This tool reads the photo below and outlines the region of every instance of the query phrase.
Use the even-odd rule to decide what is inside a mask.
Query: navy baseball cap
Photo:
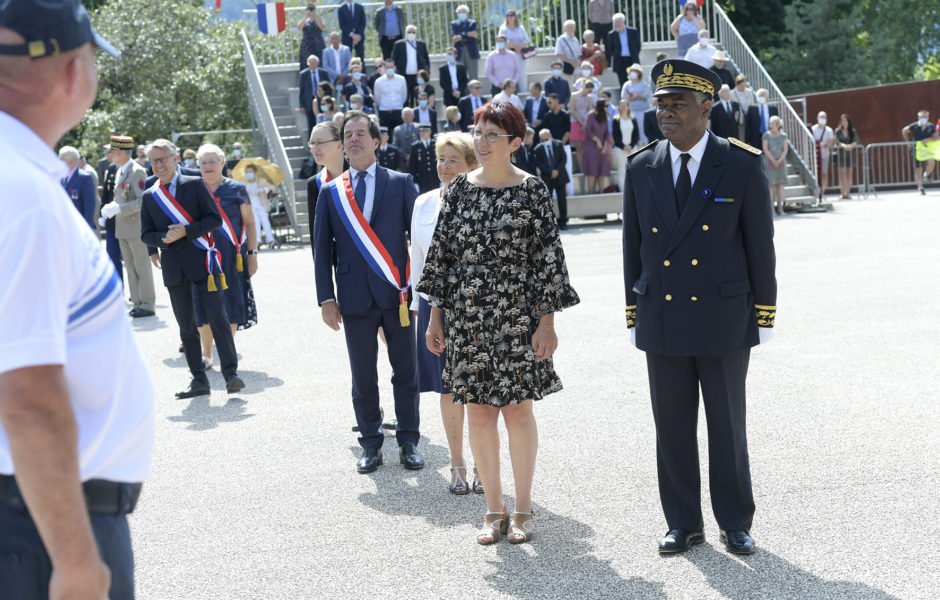
[[[9,28],[27,40],[25,44],[0,45],[0,55],[27,56],[33,59],[46,57],[70,51],[90,42],[114,57],[119,58],[121,53],[94,31],[88,13],[78,0],[0,0],[0,27]]]

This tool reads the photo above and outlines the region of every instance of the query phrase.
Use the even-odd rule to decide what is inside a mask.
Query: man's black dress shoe
[[[229,394],[237,392],[241,390],[245,387],[245,383],[241,378],[236,375],[234,375],[227,379],[226,380],[226,389]]]
[[[720,530],[720,541],[724,544],[727,551],[734,554],[752,554],[755,550],[755,542],[748,532],[743,530]]]
[[[424,460],[418,451],[414,443],[407,442],[400,447],[400,462],[406,469],[413,470],[417,470],[422,469],[425,465]]]
[[[155,316],[155,311],[139,308],[135,308],[130,311],[129,314],[132,318],[136,318],[145,317]]]
[[[691,531],[686,529],[679,528],[669,530],[665,536],[659,541],[659,552],[662,554],[677,553],[687,551],[692,545],[703,543],[705,540],[704,532],[700,530]]]
[[[193,379],[186,390],[176,393],[176,397],[180,399],[192,398],[198,396],[210,394],[211,389],[208,383],[198,381]]]
[[[383,457],[381,448],[365,448],[361,457],[357,463],[357,471],[360,473],[370,473],[376,471],[378,467],[383,464]]]

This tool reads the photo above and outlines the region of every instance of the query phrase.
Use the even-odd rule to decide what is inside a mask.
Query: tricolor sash
[[[331,179],[329,175],[328,171],[326,167],[325,167],[317,174],[316,179],[318,186],[318,190],[322,190]]]
[[[244,222],[242,224],[240,235],[236,238],[232,224],[228,216],[222,207],[220,199],[206,183],[207,189],[215,201],[218,210],[223,221],[222,225],[219,229],[223,232],[235,248],[236,256],[236,269],[239,273],[243,271],[243,260],[241,252],[241,247],[246,238]]]
[[[375,273],[398,291],[400,300],[399,313],[401,327],[408,327],[410,323],[407,302],[407,291],[410,284],[410,263],[406,267],[406,282],[402,285],[398,270],[388,252],[362,214],[355,199],[349,171],[346,171],[338,178],[329,183],[332,199],[341,221],[366,262]]]
[[[187,226],[194,221],[189,214],[170,193],[162,181],[158,179],[157,183],[150,190],[156,203],[172,223]],[[215,245],[211,232],[192,240],[193,244],[206,252],[206,265],[208,276],[207,290],[211,292],[217,290],[213,274],[214,270],[220,274],[222,289],[227,289],[224,273],[221,266],[219,252]]]

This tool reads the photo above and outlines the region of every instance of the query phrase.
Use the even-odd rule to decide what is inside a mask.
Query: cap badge
[[[667,76],[671,76],[673,72],[673,68],[671,64],[672,63],[666,63],[663,69],[663,73]]]

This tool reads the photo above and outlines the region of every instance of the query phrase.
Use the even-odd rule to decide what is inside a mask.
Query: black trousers
[[[307,122],[307,134],[306,141],[309,141],[311,133],[313,128],[316,124],[316,115],[313,110],[311,106],[307,106],[305,115]]]
[[[116,237],[113,229],[106,231],[106,251],[115,268],[119,279],[122,283],[123,287],[123,269],[122,256],[119,242]]]
[[[207,278],[196,282],[185,279],[180,283],[167,288],[180,331],[180,336],[188,366],[195,380],[208,384],[202,359],[200,339],[195,321],[193,297],[194,289],[206,311],[213,336],[220,358],[222,374],[227,379],[237,374],[237,355],[229,320],[224,309],[220,277],[216,273],[215,278],[219,291],[211,292],[207,291]]]
[[[394,43],[399,40],[403,39],[402,35],[391,37],[383,35],[379,35],[382,55],[384,60],[389,60],[391,56]]]
[[[414,107],[416,103],[415,88],[417,85],[417,74],[409,75],[410,74],[401,73],[404,77],[406,81],[407,93],[406,107]]]
[[[4,500],[0,502],[0,597],[21,600],[46,600],[52,571],[51,561],[33,520],[14,485],[10,487]],[[111,585],[108,596],[112,600],[134,600],[134,560],[126,514],[91,514],[90,520],[101,558],[111,571]]]
[[[702,529],[703,524],[697,435],[697,421],[699,406],[699,387],[701,387],[707,424],[709,457],[709,485],[714,515],[721,529],[750,529],[755,508],[751,484],[746,433],[746,396],[745,383],[750,349],[717,356],[689,357],[666,356],[646,353],[653,411],[657,435],[657,460],[660,497],[668,528]]]
[[[558,225],[565,225],[567,222],[567,206],[566,191],[567,183],[562,182],[561,173],[558,178],[552,179],[546,179],[544,180],[548,187],[550,192],[555,190],[558,206]]]
[[[602,45],[606,44],[607,34],[613,29],[612,23],[602,24],[594,22],[590,22],[590,29],[595,33],[595,40],[597,44]]]
[[[390,110],[386,111],[378,111],[380,125],[388,128],[389,137],[392,134],[395,127],[403,122],[401,116],[401,110]],[[404,151],[408,151],[411,149],[400,149]]]
[[[364,313],[343,316],[343,326],[346,340],[352,378],[352,400],[360,433],[359,442],[363,448],[381,447],[384,440],[381,424],[377,366],[378,342],[377,338],[378,328],[382,327],[386,339],[388,359],[392,367],[392,383],[397,423],[396,435],[399,445],[409,442],[417,444],[419,440],[419,396],[417,382],[415,326],[412,316],[408,327],[402,327],[399,320],[399,308],[384,310],[374,306]]]
[[[622,87],[625,82],[629,79],[628,76],[627,70],[634,62],[631,57],[623,57],[612,61],[614,62],[613,69],[618,78],[619,85]]]

